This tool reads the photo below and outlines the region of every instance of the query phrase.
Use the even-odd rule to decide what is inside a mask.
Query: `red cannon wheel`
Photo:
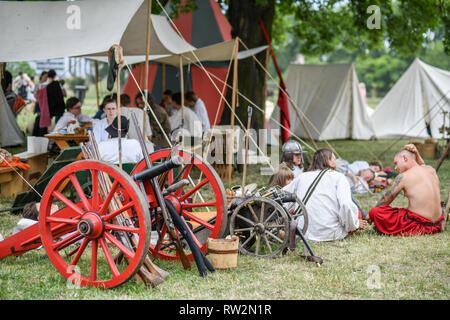
[[[50,181],[44,192],[41,204],[39,218],[39,226],[43,245],[49,258],[58,271],[74,285],[108,288],[116,287],[130,279],[142,265],[147,254],[150,242],[151,226],[149,212],[145,197],[126,172],[115,166],[101,161],[85,160],[70,164],[58,171]],[[75,189],[80,200],[76,202],[69,199],[66,190],[71,187]],[[90,188],[82,188],[80,181],[87,178],[90,182]],[[123,254],[127,263],[118,263],[114,257]],[[59,207],[59,211],[53,212],[52,207],[55,203]],[[108,186],[105,193],[102,192],[101,186]]]
[[[205,253],[207,244],[208,237],[215,239],[223,236],[227,225],[226,196],[225,190],[222,182],[219,176],[210,164],[194,153],[184,150],[179,150],[175,153],[188,162],[184,168],[176,168],[169,171],[163,191],[175,182],[184,179],[190,179],[191,183],[189,185],[179,188],[168,197],[172,201],[178,201],[182,206],[182,215],[188,224],[192,225],[192,230],[198,242],[201,246],[201,250]],[[164,239],[160,244],[155,237],[151,239],[150,250],[153,256],[166,260],[174,260],[179,259],[173,245],[169,240],[167,230],[157,209],[157,204],[149,183],[144,185],[151,206],[152,230],[159,230],[161,238]],[[151,162],[163,161],[170,155],[171,149],[163,149],[155,152],[149,155]],[[132,174],[142,171],[147,167],[143,159],[134,169]],[[193,261],[193,255],[189,252],[188,258]]]

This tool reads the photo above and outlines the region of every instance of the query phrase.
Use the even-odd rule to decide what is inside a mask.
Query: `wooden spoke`
[[[121,208],[114,211],[104,216],[103,219],[104,221],[108,221],[111,220],[121,213],[127,210],[128,210],[134,206],[134,204],[133,202],[129,202],[129,203],[121,207]]]
[[[59,192],[60,191],[54,190],[52,194],[52,196],[53,196],[62,202],[68,207],[72,209],[74,211],[81,215],[84,213],[82,209],[80,208],[75,204]]]
[[[252,226],[256,225],[255,224],[254,222],[243,216],[239,214],[237,214],[236,217],[238,217],[242,220],[243,220],[248,223]]]
[[[109,206],[112,199],[115,193],[118,186],[118,182],[119,181],[115,180],[102,206],[99,211],[100,216],[101,215],[104,215]]]
[[[245,246],[254,236],[255,238],[256,233],[252,233],[250,236],[250,238],[249,236],[243,244],[242,242],[242,247],[246,247]]]
[[[270,252],[271,254],[273,251],[269,242],[266,236],[265,235],[264,233],[262,236],[262,237],[264,241]]]
[[[247,207],[250,211],[253,217],[255,222],[258,222],[258,218],[253,208],[249,202],[247,206]]]
[[[107,239],[108,240],[113,244],[121,251],[125,254],[124,255],[130,259],[133,259],[135,255],[134,253],[129,250],[126,246],[124,246],[122,242],[121,242],[115,237],[111,234],[107,232],[104,234]]]
[[[214,229],[214,225],[212,225],[206,221],[201,219],[198,217],[189,212],[190,211],[183,210],[183,216],[184,216],[196,222],[210,230]]]
[[[100,203],[100,199],[99,182],[98,171],[96,170],[91,170],[92,188],[92,206],[96,211],[99,207]]]
[[[97,240],[93,240],[92,242],[91,240],[91,261],[90,280],[92,281],[96,281],[97,279],[97,271],[98,251],[98,242]]]
[[[89,242],[89,239],[85,237],[82,243],[78,249],[76,254],[74,258],[71,262],[70,265],[74,266],[75,265],[76,265],[81,257],[81,256],[86,248]]]
[[[190,208],[203,207],[207,207],[212,206],[210,207],[217,206],[218,204],[218,203],[214,201],[215,202],[211,202],[193,203],[185,203],[183,204],[183,208]]]
[[[101,247],[104,253],[108,264],[112,273],[113,277],[118,277],[120,273],[109,250],[108,246],[104,238],[100,238],[99,241]]]
[[[190,197],[190,196],[196,192],[208,183],[209,183],[209,179],[207,178],[206,178],[200,182],[200,183],[195,186],[190,190],[184,194],[180,196],[180,201],[183,201]]]
[[[270,235],[270,236],[276,240],[281,244],[283,243],[283,240],[282,240],[269,231],[267,230],[266,229],[266,234]]]
[[[69,245],[74,243],[79,240],[82,235],[77,231],[70,235],[65,238],[53,244],[52,247],[56,250],[61,250],[68,246]]]
[[[79,197],[83,204],[85,211],[91,211],[92,209],[91,205],[88,200],[75,174],[76,173],[73,173],[69,175],[69,177]]]
[[[139,228],[133,227],[124,226],[107,223],[105,223],[105,229],[107,230],[111,230],[128,232],[135,233],[139,233]]]

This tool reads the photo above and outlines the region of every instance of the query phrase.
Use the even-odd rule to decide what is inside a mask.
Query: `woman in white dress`
[[[117,105],[116,101],[111,95],[107,95],[104,99],[102,103],[103,108],[102,108],[106,116],[102,119],[95,122],[93,126],[93,132],[97,143],[108,140],[109,138],[109,134],[105,129],[112,124],[113,120],[117,117]]]

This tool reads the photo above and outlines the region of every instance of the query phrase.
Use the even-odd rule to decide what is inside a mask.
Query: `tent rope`
[[[278,89],[285,93],[288,99],[289,100],[296,111],[299,112],[302,117],[307,120],[307,121],[316,132],[319,136],[319,139],[322,135],[321,133],[317,128],[301,110],[287,92],[287,91],[282,88],[277,84]],[[276,82],[277,83],[273,77],[257,58],[253,55],[253,58],[264,71],[268,74],[272,81]],[[326,139],[323,140],[331,150],[335,153],[337,157],[340,157],[339,153],[331,145]],[[241,39],[239,39],[242,45],[248,50],[250,50],[249,49]],[[299,120],[301,120],[300,118],[299,116]]]
[[[317,150],[308,144],[308,143],[298,136],[288,128],[283,125],[275,119],[270,119],[273,121],[278,125],[284,129],[288,130],[291,135],[293,136],[301,142],[307,147],[311,150],[315,152]],[[256,104],[243,94],[237,90],[238,95],[243,98],[247,102],[253,106],[258,110],[264,114],[264,110]],[[228,88],[232,88],[232,86],[221,79],[212,73],[208,71],[207,71],[213,78],[227,86]],[[196,65],[195,62],[194,65]]]
[[[247,134],[247,131],[245,127],[242,122],[233,110],[215,83],[211,78],[203,65],[198,57],[192,49],[191,51],[190,51],[199,64],[201,69],[204,71],[208,78],[215,88],[216,90],[221,96],[239,123],[246,134]],[[170,17],[165,9],[161,4],[159,0],[156,0],[159,5],[162,9],[165,15],[166,15],[174,29],[175,29],[182,39],[186,41],[177,27],[173,21]],[[258,150],[263,156],[264,154],[264,159],[274,172],[274,168],[268,159],[267,155],[262,151],[258,145],[258,144],[253,138],[250,134],[249,136],[250,140],[252,141]]]

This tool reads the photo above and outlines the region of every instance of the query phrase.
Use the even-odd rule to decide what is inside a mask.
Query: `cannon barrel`
[[[142,171],[132,175],[133,180],[138,181],[147,181],[158,176],[163,173],[174,168],[182,165],[183,163],[183,159],[179,156],[175,156],[170,159],[165,161],[161,164],[155,165]]]

